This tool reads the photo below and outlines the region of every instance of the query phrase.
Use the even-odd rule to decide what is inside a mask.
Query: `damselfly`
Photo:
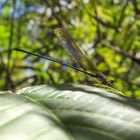
[[[19,51],[36,56],[61,64],[81,72],[91,76],[95,78],[103,84],[108,86],[111,87],[116,88],[112,82],[108,80],[106,76],[102,73],[97,71],[96,68],[90,60],[86,55],[76,44],[72,38],[67,31],[61,28],[56,28],[54,32],[56,32],[55,33],[61,41],[62,43],[62,45],[67,51],[69,53],[71,57],[76,63],[78,67],[73,66],[73,65],[68,64],[59,60],[49,57],[42,56],[38,54],[29,52],[18,48],[16,48],[13,50]],[[92,71],[94,74],[91,73],[86,70]]]
[[[114,84],[110,81],[107,78],[103,73],[97,71],[96,67],[94,65],[90,59],[88,59],[88,58],[84,52],[77,46],[75,42],[72,38],[67,31],[61,28],[56,28],[54,32],[55,32],[55,33],[61,41],[62,43],[62,45],[66,51],[70,54],[71,58],[76,62],[77,66],[85,70],[86,71],[88,70],[94,72],[95,74],[95,76],[102,84],[115,88]]]

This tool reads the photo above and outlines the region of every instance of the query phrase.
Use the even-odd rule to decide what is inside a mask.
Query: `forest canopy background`
[[[92,85],[95,81],[91,77],[75,71],[61,65],[54,63],[35,57],[11,50],[14,48],[19,48],[46,56],[50,56],[66,62],[75,66],[75,64],[63,49],[61,44],[54,33],[54,29],[58,27],[62,27],[68,30],[78,45],[85,51],[87,55],[100,71],[104,73],[108,78],[114,80],[117,87],[128,95],[135,97],[140,97],[140,0],[81,0],[41,0],[37,1],[33,0],[1,0],[0,3],[0,76],[0,90],[6,90],[17,89],[26,86],[51,83],[51,84],[58,83],[76,83]]]

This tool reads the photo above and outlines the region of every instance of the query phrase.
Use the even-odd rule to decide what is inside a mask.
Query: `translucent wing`
[[[67,31],[61,28],[56,28],[55,30],[55,34],[58,36],[61,41],[64,48],[70,55],[72,59],[76,62],[77,66],[78,66],[86,70],[89,70],[94,71],[95,69],[94,65],[93,64],[88,58],[84,52],[79,48],[73,40],[71,36],[69,35]]]

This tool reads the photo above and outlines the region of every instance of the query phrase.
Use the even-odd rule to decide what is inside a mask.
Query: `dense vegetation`
[[[33,0],[1,0],[0,3],[0,74],[1,77],[0,84],[0,90],[12,90],[31,85],[35,85],[47,83],[76,83],[92,85],[94,84],[93,78],[70,69],[58,64],[19,52],[13,51],[13,48],[19,48],[46,56],[50,56],[69,63],[75,66],[75,64],[63,49],[60,42],[54,33],[54,29],[58,27],[62,27],[68,30],[78,45],[85,51],[92,62],[96,65],[97,69],[104,73],[108,78],[114,80],[118,88],[126,93],[127,95],[135,97],[140,97],[140,23],[140,0],[97,0],[99,1],[91,0],[41,0],[37,1]]]

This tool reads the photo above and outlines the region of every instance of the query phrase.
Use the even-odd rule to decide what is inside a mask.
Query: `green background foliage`
[[[1,78],[0,83],[0,89],[5,90],[18,89],[25,86],[52,83],[78,83],[91,85],[95,84],[94,80],[88,76],[70,69],[61,65],[54,63],[35,57],[11,50],[14,48],[19,48],[46,56],[50,56],[74,65],[75,64],[63,49],[61,44],[54,33],[54,29],[58,27],[62,27],[68,30],[76,42],[87,54],[90,59],[96,66],[103,73],[110,79],[114,80],[118,88],[126,93],[127,95],[135,97],[140,97],[140,23],[140,0],[135,0],[131,1],[127,0],[97,0],[99,1],[91,0],[41,0],[37,1],[33,0],[15,0],[11,1],[5,0],[1,0],[0,4],[0,74]]]

